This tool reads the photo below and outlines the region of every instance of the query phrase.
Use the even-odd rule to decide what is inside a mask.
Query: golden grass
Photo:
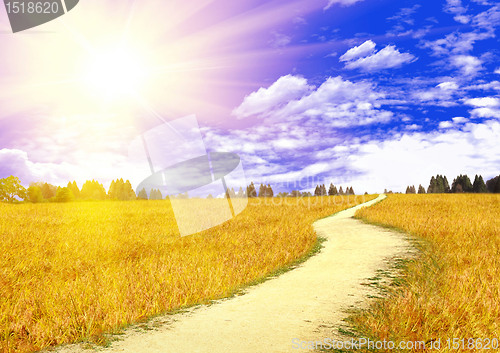
[[[421,254],[409,263],[403,274],[403,283],[391,291],[387,298],[377,302],[368,310],[351,318],[361,333],[374,339],[398,341],[427,341],[441,339],[443,351],[448,351],[446,340],[456,338],[468,338],[500,339],[500,195],[441,194],[437,195],[392,195],[382,202],[371,207],[359,210],[355,216],[369,222],[394,227],[412,233],[422,240]]]
[[[89,202],[62,204],[24,204],[20,205],[0,204],[0,352],[28,352],[59,344],[91,338],[160,313],[230,295],[236,290],[306,255],[316,243],[316,237],[311,226],[314,220],[374,198],[374,196],[322,197],[298,199],[250,199],[248,208],[231,221],[195,235],[181,238],[178,233],[169,201]]]

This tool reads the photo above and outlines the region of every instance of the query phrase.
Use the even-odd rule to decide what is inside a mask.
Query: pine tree
[[[444,187],[444,191],[445,193],[449,193],[450,191],[450,187],[446,176],[444,176],[443,181]]]
[[[405,193],[408,194],[410,193],[410,188],[411,187],[407,186],[406,191]]]
[[[83,185],[80,194],[83,199],[104,200],[106,197],[106,192],[102,184],[101,184],[97,181],[93,180],[91,181],[86,181]]]
[[[436,179],[432,175],[429,186],[427,190],[427,193],[436,193]]]
[[[485,193],[487,192],[486,185],[481,175],[475,175],[475,177],[473,185],[473,192],[476,193]]]
[[[75,181],[68,183],[67,188],[70,189],[75,199],[76,199],[80,198],[80,191]]]
[[[424,187],[420,184],[418,190],[418,194],[425,194],[426,192]]]
[[[139,191],[137,198],[137,199],[142,200],[148,200],[148,196],[146,191],[143,187],[143,189]]]
[[[333,196],[331,195],[335,195],[335,187],[332,182],[329,187],[328,194],[328,195]]]
[[[499,192],[494,190],[498,189],[497,188],[497,186],[500,190],[500,175],[490,179],[486,182],[486,185],[488,192],[493,193]]]
[[[463,192],[468,193],[473,191],[473,187],[471,182],[468,176],[466,175],[459,175],[458,177],[454,179],[451,190],[456,193]]]
[[[327,192],[325,184],[322,184],[320,188],[321,197],[322,196],[326,196],[327,194]]]
[[[314,196],[320,196],[320,187],[317,185],[314,192]]]
[[[271,186],[270,185],[269,183],[267,186],[267,193],[266,191],[267,197],[272,197],[274,196],[274,192]]]
[[[344,192],[342,186],[341,186],[339,190],[339,195],[344,195]]]
[[[445,188],[444,185],[444,180],[441,175],[437,175],[436,180],[436,189],[435,193],[444,193]]]
[[[247,188],[247,196],[248,198],[252,198],[257,197],[257,195],[255,187],[252,181],[251,183]]]
[[[261,184],[259,188],[258,198],[259,197],[265,197],[266,195],[266,186],[263,184]]]

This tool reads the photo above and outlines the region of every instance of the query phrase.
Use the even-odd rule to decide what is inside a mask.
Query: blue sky
[[[459,174],[481,174],[487,179],[500,174],[500,52],[499,47],[500,5],[493,1],[478,0],[400,1],[378,0],[254,1],[236,3],[223,0],[203,2],[197,5],[179,3],[171,8],[162,2],[125,2],[115,9],[111,2],[96,4],[84,1],[68,15],[24,34],[11,34],[5,14],[0,12],[0,125],[0,176],[19,175],[24,183],[40,180],[61,184],[95,178],[107,184],[116,177],[130,178],[136,184],[144,178],[128,160],[128,146],[137,134],[157,124],[156,114],[168,121],[196,114],[207,150],[234,152],[241,156],[248,181],[271,183],[277,190],[310,189],[319,183],[353,186],[356,192],[380,192],[385,188],[401,191],[412,184],[427,186],[431,175],[444,174],[451,180]],[[133,87],[140,99],[117,99],[95,89],[84,92],[74,62],[86,66],[81,47],[107,48],[125,34],[138,52],[147,54],[148,79]],[[129,50],[121,55],[127,58],[133,56]],[[107,19],[111,10],[115,15],[112,20]]]

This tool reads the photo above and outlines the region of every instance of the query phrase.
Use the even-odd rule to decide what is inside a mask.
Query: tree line
[[[123,179],[113,180],[108,191],[106,191],[103,185],[96,180],[86,181],[80,189],[75,181],[68,183],[66,187],[56,186],[46,182],[35,182],[30,184],[28,188],[24,188],[21,183],[18,177],[11,176],[0,180],[0,201],[12,202],[21,201],[26,201],[34,203],[49,202],[68,202],[76,200],[134,200],[138,198],[135,193],[129,180],[124,181]]]
[[[455,178],[450,186],[446,176],[440,175],[432,176],[427,190],[420,184],[417,191],[414,186],[408,186],[406,189],[406,194],[442,193],[500,193],[500,175],[488,180],[485,184],[483,177],[480,175],[475,174],[474,182],[466,175],[460,175]]]

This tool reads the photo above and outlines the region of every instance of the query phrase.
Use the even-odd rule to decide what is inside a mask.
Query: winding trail
[[[401,234],[366,224],[352,218],[357,209],[374,204],[386,197],[382,195],[376,199],[315,222],[314,227],[319,236],[327,238],[320,252],[295,269],[247,289],[243,295],[221,300],[210,306],[198,306],[181,313],[155,318],[148,326],[153,330],[145,330],[137,326],[131,328],[108,348],[99,348],[103,352],[158,353],[188,353],[201,352],[222,353],[233,352],[238,353],[271,352],[276,353],[298,351],[292,342],[294,338],[304,341],[331,338],[341,339],[337,331],[343,324],[347,309],[364,307],[367,303],[367,294],[373,294],[373,289],[361,283],[376,275],[377,269],[386,268],[390,258],[405,255],[411,247]],[[90,352],[79,345],[71,345],[57,348],[58,353]]]

